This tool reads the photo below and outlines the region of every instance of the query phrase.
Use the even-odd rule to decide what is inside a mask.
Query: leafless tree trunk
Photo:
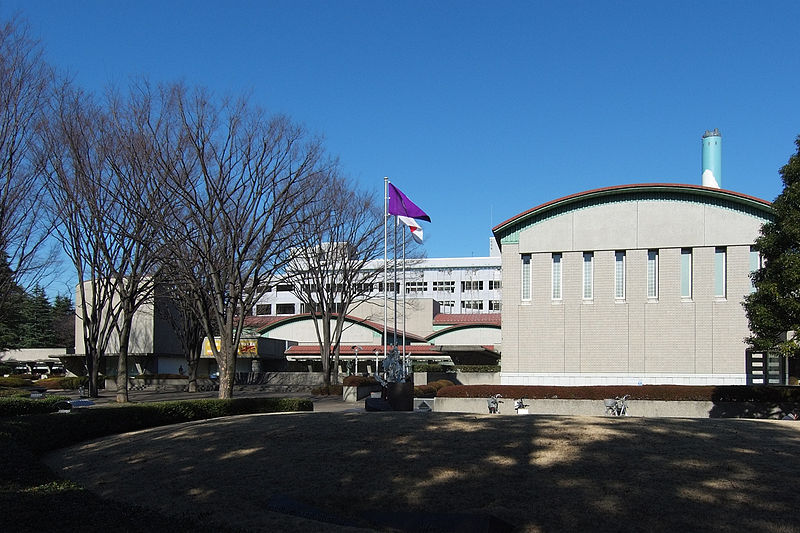
[[[293,281],[294,292],[311,313],[320,348],[323,372],[326,385],[338,383],[339,350],[348,309],[369,298],[381,271],[364,269],[368,262],[380,258],[383,248],[383,210],[372,194],[354,188],[343,178],[336,176],[330,179],[326,188],[320,194],[320,202],[306,207],[305,223],[300,229],[303,245],[294,250],[294,258],[288,271]]]
[[[141,122],[148,116],[147,102],[132,100],[109,99],[109,110],[103,110],[90,96],[65,85],[58,92],[53,118],[45,136],[46,142],[43,157],[49,178],[48,187],[53,199],[57,235],[76,269],[79,281],[80,315],[83,325],[87,367],[91,376],[90,391],[96,396],[94,385],[99,363],[113,339],[118,355],[117,382],[117,402],[127,402],[127,358],[134,314],[144,302],[151,300],[159,249],[155,231],[149,223],[155,194],[152,154],[150,140],[141,134]]]
[[[213,340],[218,329],[219,345],[210,343],[220,371],[220,398],[232,397],[238,350],[245,314],[262,295],[277,271],[285,265],[290,250],[295,244],[301,206],[315,200],[311,192],[321,176],[325,163],[321,144],[284,116],[268,117],[250,106],[246,100],[216,100],[207,92],[177,85],[161,91],[162,106],[169,111],[169,118],[155,135],[161,160],[162,191],[170,202],[163,216],[164,240],[175,266],[171,276],[195,298],[195,314],[208,338]]]
[[[28,36],[28,26],[13,20],[0,25],[0,261],[5,261],[11,276],[0,276],[0,322],[4,304],[12,289],[18,285],[29,288],[42,283],[56,263],[56,248],[47,245],[51,230],[47,217],[41,216],[40,208],[47,198],[44,188],[44,180],[36,156],[40,138],[37,131],[42,121],[47,104],[53,77],[50,67],[44,62],[40,46]]]

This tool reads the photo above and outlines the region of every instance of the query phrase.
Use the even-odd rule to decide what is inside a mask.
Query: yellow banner
[[[239,343],[239,356],[250,357],[257,357],[257,339],[241,339]],[[206,357],[213,357],[213,353],[208,339],[204,340],[203,352]],[[215,339],[215,344],[218,351],[221,346],[221,339]]]

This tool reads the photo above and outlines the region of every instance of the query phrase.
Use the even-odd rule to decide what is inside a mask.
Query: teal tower
[[[722,138],[721,134],[717,128],[712,131],[706,130],[702,138],[702,185],[715,188],[721,188],[721,164]]]

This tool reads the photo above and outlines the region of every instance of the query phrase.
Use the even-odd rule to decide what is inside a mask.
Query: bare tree
[[[100,185],[108,176],[102,134],[104,117],[99,108],[88,95],[64,85],[58,92],[49,126],[43,133],[44,141],[41,154],[47,171],[48,189],[52,197],[52,212],[57,236],[77,273],[76,309],[81,324],[90,396],[96,397],[99,365],[109,343],[118,315],[119,307],[114,305],[114,280],[105,267],[106,222],[117,215],[113,212],[114,201]]]
[[[220,369],[220,398],[232,397],[239,343],[244,323],[245,313],[264,292],[277,271],[285,265],[291,248],[295,245],[301,207],[314,199],[313,190],[324,176],[325,161],[321,144],[284,116],[269,117],[250,106],[246,99],[216,101],[207,91],[176,85],[164,90],[161,97],[171,109],[170,128],[164,128],[156,137],[161,158],[162,191],[170,201],[163,217],[164,240],[174,264],[173,279],[195,298],[194,311],[207,337],[212,340],[218,334],[219,346],[213,341],[209,344]]]
[[[137,98],[133,91],[127,101],[114,96],[108,100],[108,109],[102,108],[88,95],[65,84],[58,93],[54,116],[47,133],[43,157],[49,178],[49,189],[57,209],[53,210],[57,234],[78,275],[79,318],[82,324],[87,366],[90,376],[90,393],[96,395],[95,383],[101,358],[113,346],[118,354],[117,383],[117,402],[127,402],[127,357],[135,313],[143,303],[151,301],[159,250],[156,231],[149,223],[156,198],[152,154],[150,139],[141,133],[149,117],[148,100]]]
[[[306,206],[305,223],[300,229],[303,244],[294,250],[288,273],[293,283],[294,292],[310,312],[320,348],[323,375],[326,385],[338,383],[338,373],[340,345],[348,310],[369,298],[382,271],[365,268],[369,262],[379,258],[383,250],[383,212],[373,195],[353,187],[341,177],[334,177],[320,194],[320,202]]]
[[[35,154],[40,137],[37,133],[48,99],[53,73],[43,59],[41,47],[30,37],[28,26],[14,19],[0,25],[0,259],[5,263],[4,269],[8,275],[0,276],[0,315],[7,299],[18,285],[27,289],[40,284],[52,270],[56,258],[55,247],[49,245],[50,227],[47,217],[41,216],[40,208],[46,199],[42,176]]]

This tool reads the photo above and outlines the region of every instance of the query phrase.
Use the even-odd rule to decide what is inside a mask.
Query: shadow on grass
[[[362,528],[406,530],[401,519],[389,525],[369,517],[382,509],[416,519],[413,530],[451,531],[444,522],[425,521],[424,516],[458,516],[495,517],[521,531],[797,531],[794,518],[800,499],[794,488],[796,456],[800,455],[800,424],[791,422],[701,419],[621,419],[533,416],[456,415],[441,413],[320,413],[238,417],[198,422],[109,438],[69,449],[47,459],[66,476],[108,499],[129,501],[165,514],[206,512],[205,523],[254,530],[300,531],[311,527],[335,531],[346,526],[316,522],[290,522],[287,514],[276,512],[269,502],[284,498]]]

